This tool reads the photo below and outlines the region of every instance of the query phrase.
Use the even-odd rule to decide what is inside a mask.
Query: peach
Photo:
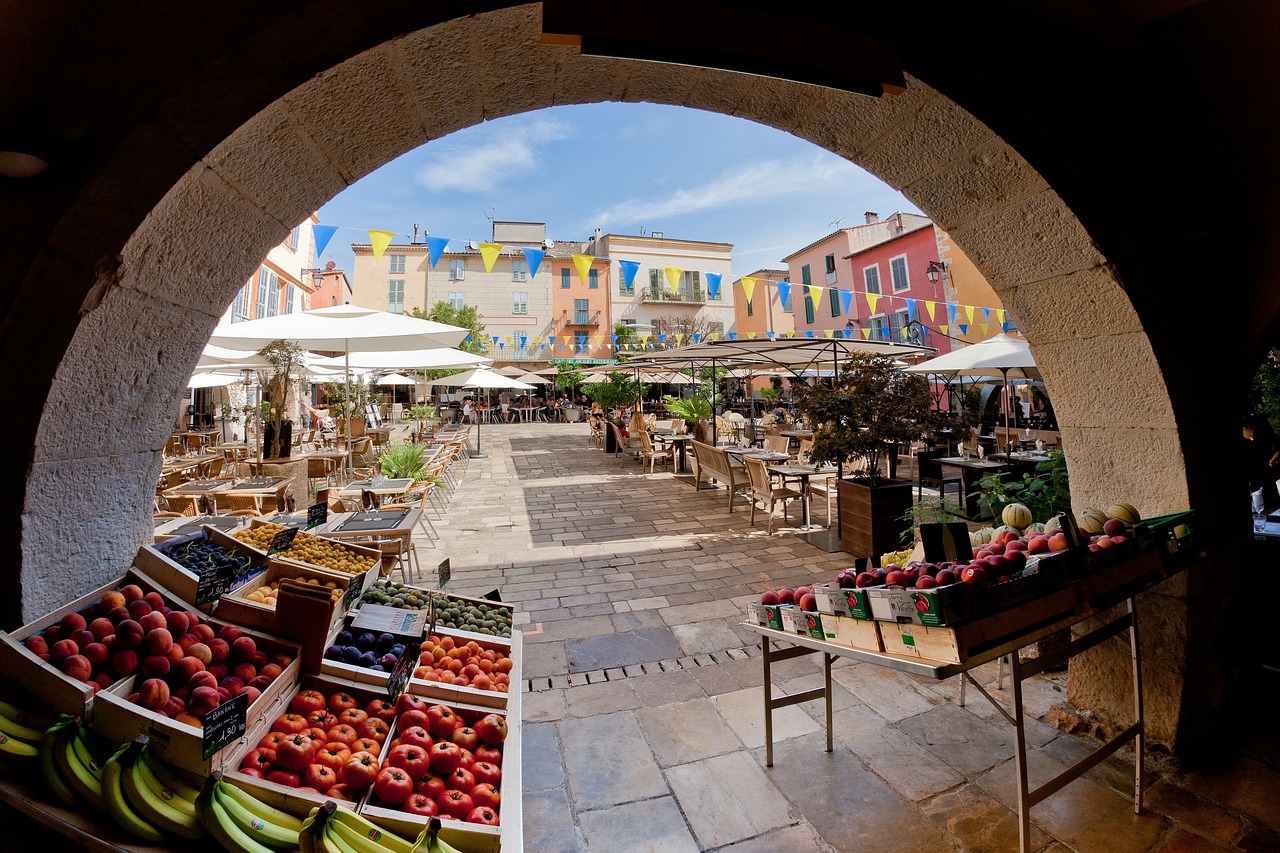
[[[112,673],[120,677],[124,677],[132,674],[137,671],[139,660],[137,654],[131,649],[118,649],[112,653],[110,665]]]
[[[217,707],[222,701],[221,696],[216,688],[206,687],[199,687],[192,690],[188,708],[189,712],[195,716],[200,717]]]
[[[60,626],[56,624],[45,629],[42,633],[46,641],[50,646],[62,638],[62,631]]]
[[[215,688],[219,685],[217,681],[208,671],[202,671],[194,674],[188,679],[186,685],[189,690],[194,690],[195,688],[203,686]]]
[[[87,622],[85,618],[78,613],[73,612],[65,615],[59,623],[61,630],[61,635],[68,636],[74,631],[86,628]]]
[[[89,659],[81,654],[72,654],[63,660],[61,667],[63,673],[78,680],[86,682],[91,680],[93,673],[93,668]]]
[[[251,685],[245,685],[238,691],[236,695],[248,695],[248,702],[250,706],[258,699],[262,692],[257,688]]]
[[[110,658],[111,652],[103,643],[95,642],[82,647],[81,654],[87,658],[96,671],[106,665]]]
[[[132,619],[127,619],[117,624],[115,634],[117,647],[124,648],[134,648],[140,644],[144,636],[144,632],[140,623]]]
[[[174,663],[171,671],[175,673],[174,678],[180,683],[188,683],[193,675],[204,670],[204,666],[203,662],[196,658],[188,656]]]
[[[194,716],[188,711],[177,715],[173,719],[178,722],[198,728],[203,728],[203,723],[198,717]]]
[[[214,629],[207,624],[202,623],[193,625],[189,631],[197,636],[199,642],[206,643],[215,637]]]
[[[189,699],[191,689],[189,685],[179,685],[179,686],[171,688],[171,695],[183,700],[184,702]]]
[[[234,695],[238,692],[241,687],[245,686],[245,682],[240,678],[233,676],[227,676],[218,683],[219,687],[227,688]]]
[[[51,659],[53,663],[60,666],[68,657],[79,654],[79,646],[73,641],[69,639],[59,640],[50,647],[50,651]]]
[[[236,663],[251,661],[254,653],[257,651],[256,643],[253,638],[246,636],[241,636],[231,643],[230,648],[230,652],[231,660]]]
[[[268,663],[268,664],[260,668],[258,674],[273,679],[279,676],[283,670],[279,664],[273,663]]]
[[[166,629],[167,634],[167,618],[157,610],[153,610],[143,616],[138,620],[146,632],[149,632],[156,629]]]
[[[88,624],[88,628],[94,635],[99,642],[105,637],[115,633],[115,624],[109,619],[104,616],[96,618]]]
[[[293,661],[293,656],[282,652],[271,655],[268,662],[275,664],[281,668],[282,670],[288,667]]]
[[[212,653],[209,647],[202,642],[191,645],[187,650],[187,656],[197,658],[206,668],[212,661]]]
[[[256,688],[259,690],[264,690],[271,684],[272,679],[263,675],[259,675],[248,681],[248,686]]]
[[[90,631],[86,628],[73,631],[68,638],[77,645],[80,649],[89,644],[98,641],[98,638]]]
[[[114,608],[107,613],[107,617],[113,624],[117,625],[123,621],[131,618],[128,608],[124,604]]]
[[[234,695],[232,691],[228,688],[220,686],[216,689],[220,698],[220,703],[224,703],[230,700]]]
[[[234,625],[228,624],[222,626],[217,632],[217,638],[224,640],[230,645],[243,634],[242,628]]]
[[[199,637],[189,631],[178,638],[177,643],[183,650],[185,654],[190,647],[200,642]]]
[[[112,590],[103,594],[98,603],[96,608],[98,612],[104,615],[110,612],[113,608],[125,606],[127,602],[124,596],[121,592]]]
[[[190,627],[190,622],[185,612],[173,610],[166,614],[166,622],[169,629],[175,640],[179,639],[183,634],[187,633]]]
[[[129,602],[126,606],[132,619],[138,620],[152,612],[152,608],[150,604],[142,599],[137,599]]]
[[[256,650],[248,661],[260,669],[268,663],[269,661],[268,655],[263,650]]]
[[[166,627],[156,627],[147,632],[142,641],[142,647],[149,655],[166,655],[173,644],[172,638]]]
[[[212,660],[216,663],[226,660],[230,654],[230,645],[227,640],[216,637],[206,643],[212,654]]]
[[[151,710],[156,710],[164,707],[169,701],[170,693],[168,684],[162,678],[150,678],[143,682],[139,690],[139,704]]]
[[[220,682],[224,678],[231,674],[230,667],[225,663],[213,663],[205,668]]]
[[[159,592],[155,591],[150,591],[143,596],[143,600],[149,604],[153,610],[157,610],[162,607],[166,606],[163,598]]]
[[[168,657],[161,655],[150,655],[142,659],[140,666],[140,671],[142,675],[151,678],[163,678],[167,676],[171,670],[172,664]]]
[[[23,639],[23,644],[29,651],[38,656],[49,655],[49,645],[44,636],[37,634],[33,634]]]
[[[144,596],[144,591],[136,584],[128,584],[121,587],[120,592],[124,596],[126,603],[137,600],[141,600]]]
[[[110,687],[114,682],[115,678],[111,672],[103,671],[96,674],[93,678],[93,682],[98,689],[104,689]]]
[[[238,663],[231,669],[231,675],[238,678],[244,683],[248,683],[258,675],[258,670],[252,663]]]
[[[185,650],[176,642],[170,645],[170,647],[166,655],[171,663],[175,663],[186,656]]]
[[[171,693],[168,701],[158,712],[170,718],[176,718],[178,715],[186,712],[186,705],[184,701]]]

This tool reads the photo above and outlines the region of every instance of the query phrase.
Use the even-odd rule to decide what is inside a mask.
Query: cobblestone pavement
[[[741,497],[729,514],[724,490],[695,491],[690,476],[661,472],[649,476],[635,461],[616,458],[591,445],[585,424],[516,424],[484,427],[483,458],[472,459],[439,527],[442,540],[417,545],[423,571],[450,557],[454,592],[477,595],[496,588],[515,608],[524,639],[524,846],[530,851],[942,851],[1017,851],[1013,729],[975,691],[961,708],[956,679],[940,683],[841,658],[833,667],[834,752],[825,752],[824,707],[816,700],[775,712],[775,766],[765,768],[760,653],[755,637],[741,627],[745,603],[765,588],[824,580],[852,562],[847,553],[825,553],[796,536],[780,516],[770,537],[759,510],[753,527]],[[1153,759],[1143,814],[1132,812],[1132,753],[1118,753],[1032,810],[1034,850],[1088,853],[1280,849],[1280,778],[1274,746],[1264,746],[1220,770],[1182,775]],[[1024,685],[1031,785],[1044,783],[1091,746],[1088,740],[1061,732],[1044,721],[1047,710],[1064,698],[1065,673],[1035,678]],[[822,685],[818,655],[775,664],[774,681],[786,694]],[[1005,700],[993,664],[978,670],[979,681]]]

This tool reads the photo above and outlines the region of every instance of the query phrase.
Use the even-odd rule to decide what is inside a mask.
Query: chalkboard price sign
[[[229,592],[234,579],[232,566],[228,565],[222,566],[215,565],[202,570],[197,580],[197,585],[195,597],[195,605],[201,605],[217,600],[223,595]]]
[[[351,577],[349,586],[344,597],[344,607],[350,609],[360,597],[363,591],[365,579],[365,575],[355,575]]]
[[[286,551],[292,546],[293,542],[299,531],[295,528],[290,527],[282,530],[274,536],[267,551],[268,555]]]
[[[416,644],[412,644],[406,647],[405,651],[388,676],[387,687],[389,702],[394,705],[401,694],[412,672],[419,662],[420,646]]]
[[[202,754],[206,760],[219,750],[241,738],[246,730],[246,721],[249,698],[248,694],[240,694],[206,713],[202,719],[203,724],[202,735]]]
[[[309,507],[307,513],[307,528],[309,529],[323,524],[327,522],[327,514],[328,508],[327,503],[318,503]]]
[[[440,589],[443,589],[451,577],[451,566],[450,559],[447,558],[438,565],[438,585]]]

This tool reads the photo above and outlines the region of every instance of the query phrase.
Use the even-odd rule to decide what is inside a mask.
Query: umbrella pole
[[[470,458],[487,458],[487,454],[482,453],[481,440],[481,433],[482,419],[473,405],[473,415],[476,419],[477,433],[476,450],[470,456]],[[488,392],[486,388],[486,411],[488,411]]]

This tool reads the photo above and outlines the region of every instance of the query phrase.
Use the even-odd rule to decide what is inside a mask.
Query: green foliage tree
[[[709,443],[711,422],[722,401],[722,395],[711,390],[709,386],[700,386],[690,395],[685,397],[665,396],[663,401],[669,413],[675,417],[684,419],[697,440]]]
[[[1045,522],[1071,508],[1068,474],[1064,453],[1059,447],[1048,450],[1049,460],[1038,463],[1035,474],[1024,473],[1020,479],[1010,479],[1002,474],[992,474],[979,479],[972,494],[988,505],[995,518],[999,519],[1004,507],[1011,503],[1023,503],[1030,511],[1034,521]]]
[[[284,340],[276,340],[257,351],[272,365],[273,371],[269,383],[271,402],[263,401],[263,419],[272,425],[273,430],[269,458],[279,458],[281,450],[281,433],[284,422],[292,420],[288,417],[289,390],[295,378],[294,374],[303,367],[303,348],[296,343]]]
[[[584,384],[582,389],[594,402],[598,402],[606,412],[614,408],[634,403],[638,400],[643,390],[643,385],[628,377],[622,372],[611,373],[606,381]]]
[[[457,348],[474,354],[482,354],[486,348],[484,344],[486,332],[482,317],[475,306],[465,305],[460,309],[455,308],[449,301],[437,301],[427,313],[418,308],[411,310],[411,316],[468,329],[470,333],[470,339],[459,344]]]
[[[1273,426],[1280,422],[1280,360],[1275,352],[1270,352],[1256,370],[1251,386],[1255,412],[1266,416]]]
[[[567,389],[571,398],[585,377],[585,373],[577,366],[570,362],[562,360],[552,362],[558,368],[558,372],[555,376],[555,385]]]

